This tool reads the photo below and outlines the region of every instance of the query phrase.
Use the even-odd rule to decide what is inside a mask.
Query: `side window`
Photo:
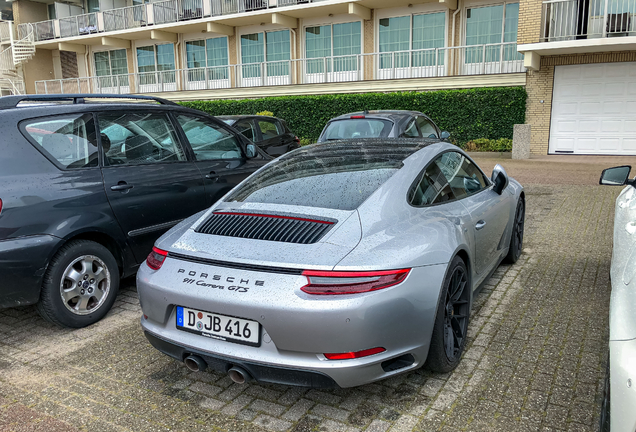
[[[23,129],[34,140],[38,147],[55,160],[65,169],[74,169],[98,166],[98,150],[95,133],[95,128],[92,114],[76,114],[63,116],[47,117],[28,121]]]
[[[487,188],[488,184],[483,174],[469,159],[457,152],[446,152],[433,161],[426,169],[420,182],[410,190],[408,199],[412,205],[417,206],[435,204],[453,199],[461,199]]]
[[[447,152],[440,157],[437,162],[445,174],[456,197],[460,199],[473,194],[482,190],[488,186],[488,184],[479,168],[475,165],[467,158],[461,154],[456,152]]]
[[[440,161],[441,157],[439,157],[427,167],[418,183],[410,190],[408,198],[410,203],[415,206],[421,206],[441,203],[455,199],[453,191],[441,166]]]
[[[171,123],[165,114],[149,113],[133,113],[107,112],[98,114],[102,147],[107,165],[140,164],[185,161],[186,159],[183,149],[176,139],[176,135]]]
[[[419,138],[420,136],[417,130],[416,124],[414,120],[413,119],[408,125],[405,131],[402,136],[404,137],[408,137]]]
[[[222,127],[209,120],[201,118],[182,114],[177,116],[178,121],[184,131],[198,161],[200,160],[237,159],[242,157],[242,153],[236,137],[231,133]]]
[[[279,129],[280,127],[275,121],[271,120],[259,119],[257,123],[262,135],[263,140],[274,138],[283,133],[283,131]]]
[[[248,120],[242,120],[234,124],[234,128],[238,130],[242,135],[253,141],[256,141],[256,136],[252,122]]]
[[[423,137],[434,138],[438,138],[437,132],[435,127],[429,120],[424,117],[418,116],[416,121],[418,126],[419,127]]]

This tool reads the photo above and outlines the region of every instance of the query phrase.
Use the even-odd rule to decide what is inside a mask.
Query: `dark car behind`
[[[275,117],[260,115],[234,115],[230,116],[218,116],[219,119],[225,122],[233,127],[246,137],[255,143],[270,155],[275,157],[300,147],[300,143],[298,138],[289,128],[284,120]]]

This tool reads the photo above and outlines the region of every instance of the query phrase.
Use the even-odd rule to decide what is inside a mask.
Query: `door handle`
[[[206,175],[205,178],[214,181],[212,182],[216,182],[219,180],[219,176],[217,175],[215,171],[212,171]]]
[[[120,181],[117,185],[111,186],[111,190],[114,191],[119,191],[124,192],[128,190],[133,188],[133,185],[125,183],[127,182],[121,181]]]
[[[480,220],[476,223],[475,228],[477,230],[481,230],[484,226],[485,228],[486,222],[484,220]]]

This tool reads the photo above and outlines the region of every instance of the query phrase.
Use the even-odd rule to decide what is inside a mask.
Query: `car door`
[[[141,264],[151,250],[156,239],[175,224],[205,207],[205,190],[201,173],[187,156],[167,113],[159,111],[108,111],[97,114],[103,153],[104,165],[102,169],[105,190],[112,209],[120,225],[128,237],[137,262]]]
[[[470,229],[472,233],[475,272],[479,275],[489,272],[496,263],[500,255],[500,251],[504,246],[503,239],[509,219],[509,196],[505,193],[501,195],[493,191],[491,183],[477,166],[466,156],[458,152],[451,151],[443,154],[438,158],[438,164],[445,174],[456,198],[465,206],[471,217]]]
[[[423,116],[416,116],[416,122],[423,138],[439,138],[439,132],[436,126],[427,118]]]
[[[415,119],[411,119],[407,124],[405,128],[404,133],[400,135],[400,137],[409,138],[418,138],[422,137],[418,130]]]
[[[240,133],[251,141],[258,144],[260,140],[260,136],[257,132],[253,119],[250,118],[246,119],[242,119],[231,125],[240,132]]]
[[[247,159],[241,144],[241,139],[221,123],[209,118],[188,113],[175,113],[176,119],[181,128],[184,135],[189,144],[196,159],[195,163],[205,179],[205,185],[206,205],[211,205],[267,161],[263,159]]]
[[[291,134],[286,134],[283,125],[277,119],[269,118],[255,118],[255,122],[258,130],[261,136],[261,141],[258,142],[258,145],[269,154],[273,156],[278,156],[283,154],[289,150],[289,146],[293,141]]]

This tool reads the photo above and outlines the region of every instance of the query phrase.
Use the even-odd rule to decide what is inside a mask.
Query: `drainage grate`
[[[334,224],[335,221],[312,219],[302,217],[228,212],[215,212],[195,231],[199,233],[282,242],[305,244],[315,243],[323,237]]]

